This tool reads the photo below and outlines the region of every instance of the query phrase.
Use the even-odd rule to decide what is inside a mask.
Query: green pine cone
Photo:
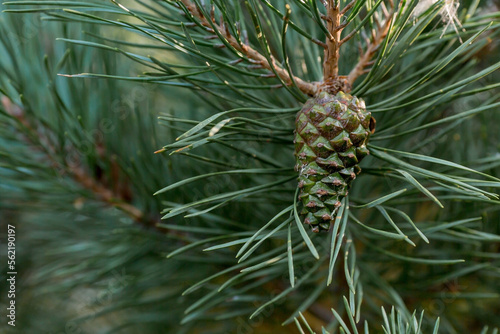
[[[328,231],[342,200],[348,193],[349,186],[361,170],[358,164],[369,152],[366,146],[368,140],[375,127],[375,122],[371,115],[366,109],[364,101],[343,92],[332,95],[324,91],[315,97],[307,101],[301,111],[297,114],[294,144],[295,148],[296,163],[295,170],[299,172],[298,185],[300,191],[299,198],[304,206],[301,213],[305,218],[303,223],[311,225],[313,231],[318,233],[321,229]]]

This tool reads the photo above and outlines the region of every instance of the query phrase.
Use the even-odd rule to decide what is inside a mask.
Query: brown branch
[[[231,34],[223,19],[217,24],[213,15],[213,7],[210,12],[210,18],[205,17],[199,7],[190,0],[179,0],[192,17],[196,19],[199,26],[212,33],[216,30],[219,36],[223,37],[230,46],[244,55],[247,60],[255,64],[254,68],[260,68],[272,71],[289,87],[294,82],[301,91],[307,95],[314,96],[318,91],[325,90],[335,94],[339,91],[349,92],[355,80],[366,72],[366,67],[372,64],[371,59],[386,36],[394,14],[394,1],[389,0],[389,4],[392,9],[390,13],[382,2],[381,7],[385,20],[382,25],[376,15],[375,17],[376,31],[372,31],[371,39],[367,38],[367,47],[365,52],[360,51],[361,56],[357,64],[347,76],[340,76],[338,63],[340,56],[340,47],[356,35],[359,30],[353,30],[342,39],[341,36],[348,23],[340,23],[341,19],[355,4],[357,0],[351,0],[342,10],[336,0],[325,0],[326,15],[321,14],[321,18],[325,21],[328,32],[326,43],[313,39],[314,43],[324,48],[323,75],[323,81],[310,83],[292,75],[284,68],[278,65],[276,59],[271,55],[270,60],[250,46],[247,35],[238,28],[238,35],[242,33],[243,41],[239,40]],[[222,44],[215,47],[223,47]]]
[[[365,52],[361,56],[357,64],[351,71],[347,77],[348,83],[352,86],[358,77],[366,73],[365,68],[373,63],[371,59],[378,49],[386,36],[388,32],[394,13],[395,12],[387,13],[385,22],[381,25],[377,22],[378,29],[374,34],[372,31],[372,38],[368,44]]]
[[[315,38],[311,39],[312,42],[324,48],[325,49],[327,48],[327,44]]]
[[[328,16],[321,13],[320,14],[321,19],[325,20],[326,21],[331,21],[331,20]]]
[[[337,28],[336,26],[335,31],[343,30],[349,23],[350,22],[346,22],[342,24],[340,24]]]
[[[352,31],[339,42],[339,46],[340,46],[345,43],[353,37],[354,37],[357,32],[358,31],[354,30]]]
[[[353,0],[348,4],[340,11],[340,15],[342,16],[345,15],[345,14],[348,10],[352,8],[357,1],[358,0]]]
[[[111,190],[107,188],[101,183],[97,181],[82,168],[79,166],[70,167],[70,172],[74,179],[81,185],[92,192],[100,200],[123,211],[137,222],[145,223],[146,222],[148,226],[156,226],[157,222],[155,221],[145,221],[145,216],[143,212],[134,206],[120,199],[121,196],[115,193]]]
[[[229,45],[241,52],[250,59],[262,65],[264,69],[274,70],[281,79],[288,85],[292,83],[292,79],[288,71],[282,67],[277,65],[275,58],[271,56],[271,62],[268,61],[267,58],[254,49],[247,43],[241,43],[225,29],[214,23],[211,24],[204,16],[199,8],[190,0],[180,0],[193,17],[197,18],[202,26],[211,29],[216,28],[219,34],[225,38]],[[298,77],[293,76],[293,81],[302,92],[311,96],[315,95],[319,84],[305,81]]]
[[[353,0],[343,8],[341,9],[336,0],[326,0],[326,8],[328,20],[326,20],[326,24],[329,34],[326,42],[327,46],[324,53],[323,73],[324,77],[321,89],[329,92],[335,94],[339,91],[350,92],[351,88],[351,84],[347,81],[346,76],[340,76],[338,72],[339,68],[338,64],[340,56],[340,50],[341,46],[355,35],[355,30],[342,39],[341,35],[343,31],[349,23],[345,22],[341,24],[341,19],[355,4],[357,0]]]
[[[139,209],[126,201],[127,194],[117,192],[118,188],[113,190],[107,187],[101,182],[88,173],[79,162],[70,161],[70,153],[75,148],[67,148],[68,151],[63,153],[68,158],[62,163],[54,156],[57,152],[48,135],[47,128],[40,132],[31,122],[26,119],[24,110],[20,108],[6,97],[2,96],[1,103],[7,113],[15,119],[24,127],[25,135],[24,141],[35,149],[43,154],[61,177],[64,176],[70,177],[84,188],[92,192],[97,199],[124,212],[138,223],[146,227],[153,228],[159,231],[165,232],[164,228],[157,227],[158,220],[149,218]],[[35,142],[33,138],[37,138]]]
[[[332,85],[337,80],[338,74],[338,63],[340,55],[340,47],[339,43],[342,30],[337,28],[340,26],[340,9],[338,5],[336,6],[333,0],[327,0],[327,16],[330,20],[327,21],[326,26],[331,36],[328,36],[326,41],[327,47],[324,52],[323,74],[325,87]]]

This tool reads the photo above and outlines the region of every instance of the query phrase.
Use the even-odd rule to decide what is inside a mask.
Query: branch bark
[[[334,4],[334,0],[328,0],[327,5],[327,16],[330,20],[327,20],[327,28],[330,34],[327,38],[326,45],[327,43],[327,47],[324,52],[324,60],[323,69],[324,81],[328,81],[337,79],[338,75],[338,62],[340,54],[340,38],[342,30],[337,28],[340,26],[340,10],[339,6]]]
[[[327,36],[326,47],[324,52],[323,75],[323,82],[320,88],[329,92],[335,94],[339,91],[349,92],[351,88],[344,76],[338,76],[339,68],[340,48],[342,44],[341,35],[347,24],[341,24],[340,21],[343,15],[354,5],[355,1],[353,1],[341,9],[337,1],[333,0],[327,0],[326,5],[327,15],[326,26],[330,36]]]

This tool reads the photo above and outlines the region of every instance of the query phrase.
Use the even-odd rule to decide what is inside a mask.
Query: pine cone
[[[375,121],[366,109],[364,101],[343,92],[332,95],[326,92],[322,92],[317,96],[308,100],[297,115],[294,144],[295,148],[296,164],[295,169],[299,172],[298,185],[300,190],[299,197],[303,205],[301,213],[305,218],[303,223],[311,225],[313,231],[318,232],[322,230],[328,231],[342,200],[347,194],[351,183],[361,171],[358,164],[369,152],[366,146],[370,133],[374,133]]]

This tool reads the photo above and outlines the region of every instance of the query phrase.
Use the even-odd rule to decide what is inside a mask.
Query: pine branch
[[[44,127],[43,131],[40,131],[26,118],[25,111],[16,105],[7,97],[3,97],[1,101],[2,105],[6,112],[20,123],[24,129],[24,140],[26,144],[33,146],[33,149],[43,154],[60,176],[68,176],[84,188],[92,192],[97,199],[124,212],[136,222],[144,226],[149,228],[153,227],[159,231],[165,232],[164,228],[157,226],[158,221],[151,218],[147,218],[145,213],[130,203],[126,201],[126,195],[118,192],[114,189],[108,188],[86,171],[79,162],[72,162],[67,159],[62,163],[55,157],[58,152],[47,134],[52,131]],[[70,152],[74,148],[70,148],[64,156],[68,157]],[[37,138],[38,143],[32,139]]]
[[[206,29],[213,32],[213,27],[215,27],[220,35],[223,36],[232,47],[241,52],[247,57],[257,64],[268,70],[274,70],[277,74],[286,84],[291,85],[293,80],[299,89],[305,94],[312,96],[316,93],[318,84],[308,82],[296,76],[291,77],[288,71],[284,68],[278,65],[275,58],[271,56],[272,62],[269,62],[267,58],[249,45],[242,42],[240,43],[234,36],[230,34],[229,30],[223,27],[223,22],[220,24],[215,23],[215,20],[209,21],[202,13],[192,1],[188,0],[180,0],[193,17],[197,18]]]
[[[340,76],[338,75],[340,52],[340,47],[351,38],[355,35],[355,31],[351,34],[342,39],[341,38],[342,31],[346,28],[349,22],[341,23],[341,18],[345,15],[347,11],[353,7],[356,1],[352,1],[343,8],[341,9],[337,0],[328,0],[325,4],[327,12],[325,18],[329,35],[327,36],[326,47],[324,51],[323,76],[324,77],[322,85],[323,89],[335,94],[339,91],[349,92],[351,89],[352,83],[346,80],[345,76]]]
[[[341,17],[339,5],[334,3],[337,1],[332,0],[328,0],[327,5],[327,14],[326,18],[329,35],[326,42],[327,46],[324,52],[324,62],[323,67],[324,85],[328,87],[334,85],[336,80],[338,80],[338,63],[340,55],[340,38],[342,30],[340,27],[340,19]]]
[[[94,193],[95,197],[102,201],[123,211],[137,222],[144,223],[149,226],[156,226],[156,220],[145,221],[145,214],[140,210],[131,204],[124,202],[122,196],[107,188],[100,183],[83,169],[79,166],[72,166],[69,170],[70,174],[80,185]]]

